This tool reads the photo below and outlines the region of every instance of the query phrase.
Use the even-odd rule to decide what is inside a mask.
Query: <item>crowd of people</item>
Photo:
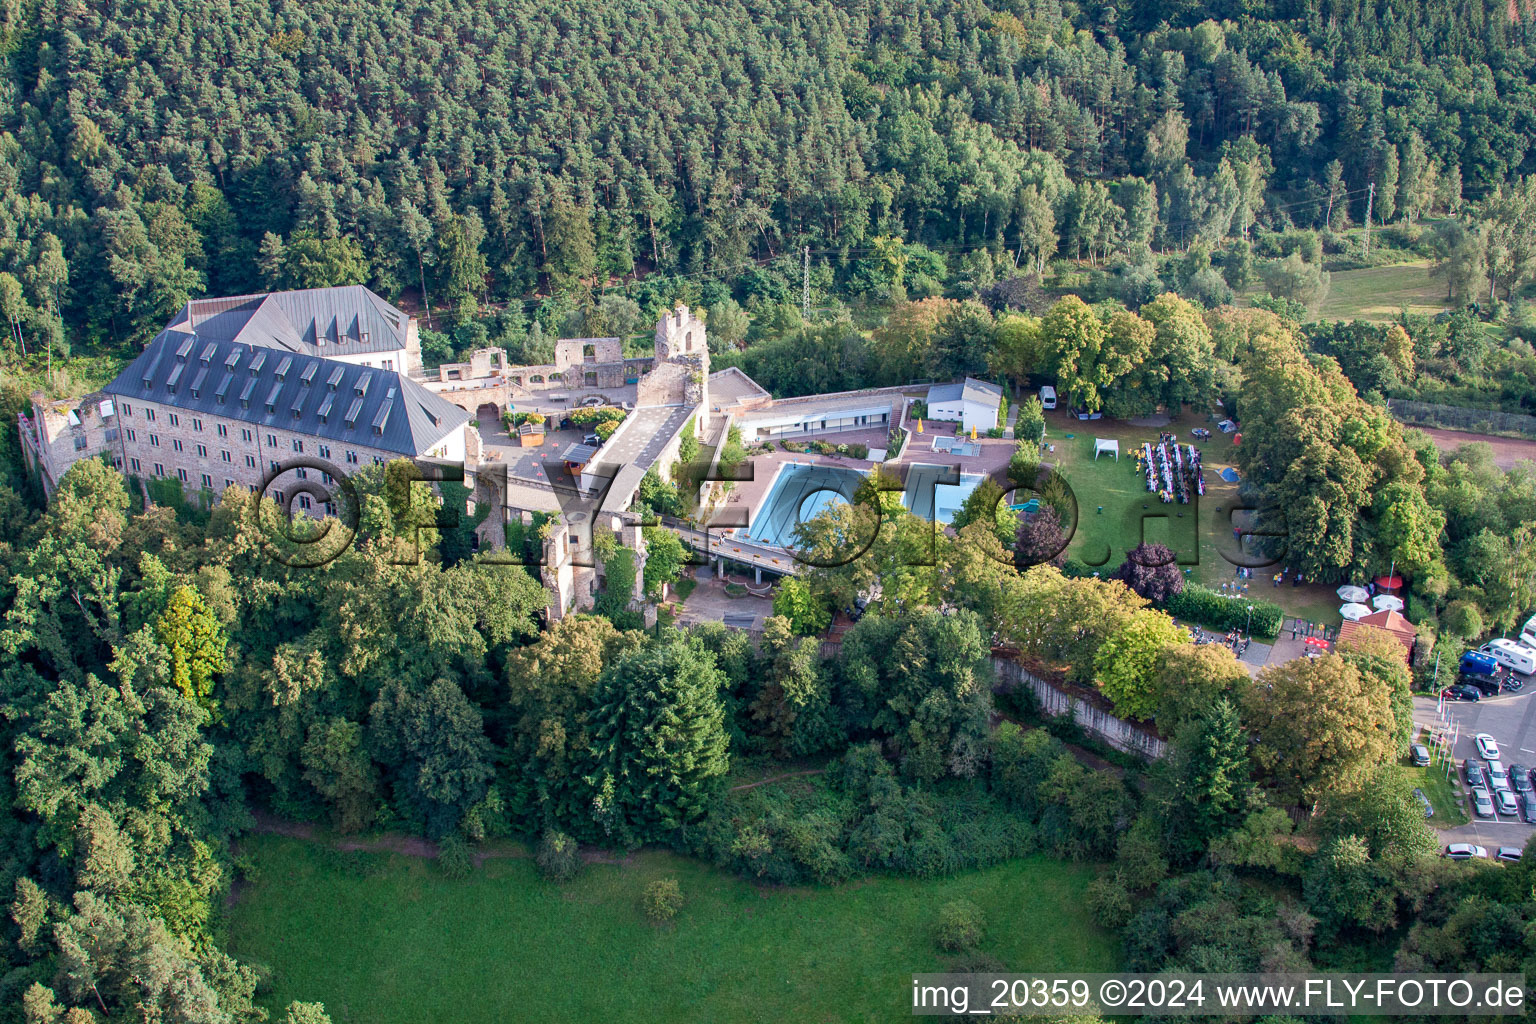
[[[1193,495],[1202,495],[1206,492],[1200,453],[1193,445],[1179,444],[1173,434],[1164,431],[1156,444],[1144,443],[1136,455],[1137,469],[1145,478],[1147,489],[1157,494],[1164,503],[1188,503]]]

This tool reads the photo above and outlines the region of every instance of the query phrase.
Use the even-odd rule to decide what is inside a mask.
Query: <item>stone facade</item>
[[[24,456],[30,468],[37,472],[46,494],[51,494],[68,468],[82,458],[104,457],[115,466],[122,468],[119,438],[120,426],[116,403],[112,397],[99,392],[72,400],[49,401],[41,391],[32,393],[32,415],[19,414],[18,423]]]

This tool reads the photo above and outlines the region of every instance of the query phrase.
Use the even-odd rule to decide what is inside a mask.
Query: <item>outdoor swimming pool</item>
[[[827,507],[838,502],[850,503],[867,474],[856,470],[820,464],[788,463],[781,467],[766,497],[754,514],[746,535],[748,539],[779,547],[792,546],[795,526],[814,517]],[[958,474],[954,468],[917,463],[908,468],[902,504],[919,517],[948,525],[966,498],[985,477],[975,474]]]
[[[981,449],[979,443],[951,437],[935,437],[932,442],[931,450],[965,457],[979,456]]]

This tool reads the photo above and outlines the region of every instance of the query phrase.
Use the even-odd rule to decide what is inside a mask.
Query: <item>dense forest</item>
[[[0,302],[33,345],[92,352],[139,341],[189,295],[358,280],[429,307],[524,300],[550,332],[598,286],[639,274],[713,280],[761,266],[733,284],[736,299],[783,298],[799,276],[774,262],[809,245],[819,256],[818,286],[859,289],[861,264],[882,264],[894,237],[950,263],[1043,263],[1054,256],[1144,262],[1146,251],[1248,239],[1255,228],[1340,227],[1370,215],[1378,223],[1452,212],[1531,169],[1536,98],[1529,12],[1501,1],[1342,3],[1103,4],[769,0],[760,3],[549,5],[202,2],[83,5],[61,0],[19,0],[0,13],[9,72],[0,83]]]

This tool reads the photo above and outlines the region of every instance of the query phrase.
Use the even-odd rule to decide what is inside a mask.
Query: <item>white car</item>
[[[1449,845],[1444,856],[1454,860],[1466,860],[1476,858],[1487,858],[1488,854],[1486,848],[1474,844],[1458,843]]]
[[[1506,789],[1495,789],[1493,795],[1500,814],[1514,817],[1518,815],[1519,807],[1514,793]]]
[[[1501,757],[1500,751],[1497,742],[1491,735],[1485,733],[1475,735],[1474,741],[1481,757],[1490,760],[1495,760]]]
[[[1495,791],[1510,791],[1512,787],[1508,774],[1501,761],[1493,760],[1488,763],[1487,767],[1491,786]]]

